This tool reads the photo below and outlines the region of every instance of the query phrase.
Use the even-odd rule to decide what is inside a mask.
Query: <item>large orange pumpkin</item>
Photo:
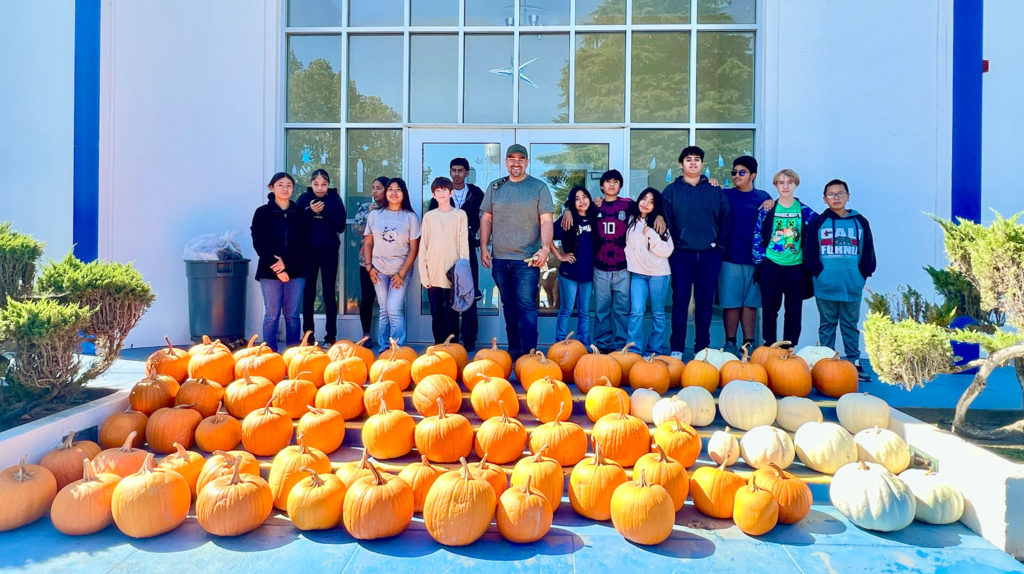
[[[611,382],[613,386],[621,386],[621,370],[618,363],[608,355],[601,354],[596,346],[591,345],[592,354],[581,357],[577,362],[573,371],[573,380],[580,391],[585,393],[603,377],[607,377]]]
[[[290,379],[304,379],[313,383],[318,388],[325,384],[325,373],[332,360],[318,345],[313,345],[308,351],[297,353],[288,364],[288,375]],[[367,367],[362,363],[362,372],[366,373]]]
[[[343,442],[346,428],[345,420],[337,411],[307,406],[307,413],[300,418],[296,428],[296,436],[301,436],[308,446],[328,454],[337,450]]]
[[[225,385],[234,380],[234,371],[235,361],[233,355],[226,347],[220,346],[216,342],[203,351],[191,356],[188,367],[188,374],[190,379],[207,379]]]
[[[514,417],[518,414],[519,404],[517,395],[511,384],[503,378],[493,378],[487,377],[478,383],[471,392],[471,405],[474,411],[480,419],[485,420],[492,417],[501,415],[505,412]]]
[[[241,379],[247,374],[266,378],[273,383],[279,382],[287,377],[288,368],[282,356],[271,349],[264,343],[254,349],[255,352],[240,357],[239,354],[248,349],[236,352],[235,356],[234,379]]]
[[[83,468],[82,477],[58,491],[50,509],[50,518],[55,528],[60,532],[67,535],[84,535],[99,532],[112,523],[111,502],[114,488],[122,477],[112,473],[96,473],[89,460],[83,459],[80,463]]]
[[[351,536],[361,540],[374,539],[398,535],[409,525],[414,512],[414,499],[412,489],[401,477],[380,473],[373,464],[367,463],[372,475],[358,480],[349,487],[343,504],[342,523]]]
[[[574,466],[569,476],[569,499],[573,509],[580,515],[595,520],[602,521],[610,519],[610,507],[612,494],[618,486],[628,481],[626,473],[621,465],[604,457],[600,444],[594,441],[594,457],[586,458]]]
[[[692,475],[690,481],[690,495],[698,511],[710,517],[727,519],[732,517],[736,492],[746,483],[738,474],[726,469],[725,464],[719,467],[707,466],[698,468]]]
[[[552,421],[561,416],[561,420],[568,420],[572,413],[573,400],[571,391],[565,383],[550,377],[546,377],[541,380],[535,381],[527,392],[526,402],[529,410],[540,422],[545,423]]]
[[[459,412],[462,402],[462,391],[453,378],[442,374],[433,374],[426,377],[419,382],[414,389],[412,397],[414,406],[419,413],[425,417],[438,414],[438,404],[445,411],[451,413]]]
[[[743,354],[740,360],[731,360],[724,363],[721,367],[719,381],[719,387],[725,387],[730,381],[737,380],[757,381],[767,385],[768,383],[768,377],[763,365],[750,362],[749,357],[749,344],[743,344]]]
[[[528,351],[513,361],[513,375],[516,381],[520,383],[520,385],[526,387],[522,383],[522,368],[525,362],[526,361],[531,359],[537,351],[537,348],[532,348]]]
[[[435,541],[447,546],[463,546],[473,543],[482,536],[494,517],[497,500],[492,487],[487,481],[473,476],[464,458],[461,458],[462,470],[446,474],[437,479],[427,494],[424,504],[423,512],[424,522],[428,532]]]
[[[282,381],[275,386],[272,393],[272,404],[286,412],[293,419],[299,419],[306,411],[307,406],[314,405],[317,392],[317,385],[306,378],[296,377]]]
[[[175,405],[181,405],[190,404],[194,410],[200,413],[203,418],[213,415],[217,410],[224,395],[224,387],[215,381],[203,379],[191,379],[183,383],[175,397]]]
[[[798,396],[803,397],[808,395],[812,388],[812,379],[811,372],[805,361],[799,357],[786,352],[777,357],[770,357],[765,364],[765,369],[768,375],[768,386],[777,396]]]
[[[364,412],[364,389],[355,383],[344,381],[329,383],[318,389],[314,402],[315,407],[335,410],[346,420],[353,420]]]
[[[331,529],[337,527],[341,521],[344,498],[347,488],[339,478],[329,473],[318,474],[315,470],[304,468],[309,475],[295,484],[288,495],[287,510],[289,517],[296,528],[303,531]]]
[[[485,377],[505,378],[504,369],[499,364],[489,359],[480,359],[468,363],[462,372],[462,381],[468,391],[472,391],[475,386],[479,382]]]
[[[224,389],[224,406],[230,415],[236,418],[243,418],[251,412],[266,405],[273,397],[275,383],[267,378],[246,373],[242,378],[231,383]]]
[[[845,394],[858,392],[858,373],[856,367],[852,362],[841,359],[837,352],[834,357],[818,360],[811,371],[813,387],[826,396],[837,398]]]
[[[367,418],[362,427],[361,432],[362,443],[366,451],[377,459],[388,459],[401,457],[407,455],[415,445],[415,437],[416,423],[410,415],[403,410],[389,410],[385,403],[381,403],[377,413]]]
[[[695,463],[702,449],[702,440],[699,433],[690,425],[678,420],[673,420],[662,424],[655,429],[653,433],[654,443],[666,452],[667,456],[679,462],[685,467],[690,467]]]
[[[323,452],[318,449],[307,446],[304,437],[300,436],[297,445],[286,447],[276,454],[271,465],[268,480],[273,498],[273,506],[282,510],[286,509],[288,496],[293,486],[305,476],[304,468],[312,469],[319,473],[331,473],[331,461]]]
[[[478,457],[487,453],[492,461],[498,464],[504,464],[517,460],[522,454],[527,442],[527,432],[522,422],[517,419],[508,417],[503,411],[502,415],[489,418],[478,427],[474,439],[474,449]],[[504,406],[503,401],[499,401],[499,408]]]
[[[52,503],[57,493],[57,481],[51,472],[43,466],[26,463],[27,455],[21,459],[19,464],[0,471],[0,507],[4,508],[0,515],[0,532],[10,530],[34,522],[49,512]]]
[[[497,528],[504,538],[516,543],[528,543],[537,541],[544,537],[550,529],[553,513],[548,502],[542,493],[531,489],[531,477],[527,476],[524,486],[508,489],[502,493],[498,500],[496,512],[496,520]]]
[[[178,472],[154,468],[152,453],[147,455],[141,469],[136,473],[123,478],[116,486],[112,494],[111,507],[113,520],[121,532],[133,538],[147,538],[168,532],[178,527],[185,519],[191,505],[191,492],[185,479]]]
[[[341,380],[350,381],[360,385],[364,384],[367,380],[368,376],[368,370],[362,359],[354,355],[349,355],[341,359],[330,362],[323,371],[323,380],[327,383],[333,382]]]
[[[218,450],[231,450],[238,446],[241,440],[242,432],[241,422],[231,415],[219,412],[202,420],[195,430],[195,441],[198,448],[211,453]]]
[[[184,381],[188,378],[188,364],[191,356],[185,350],[174,347],[167,336],[163,337],[167,343],[167,347],[154,352],[147,358],[147,365],[151,365],[155,373],[172,377],[180,383]]]
[[[659,394],[666,393],[671,383],[671,375],[667,364],[654,359],[654,355],[635,360],[629,370],[629,384],[633,389],[646,388],[654,390]]]
[[[649,482],[642,470],[635,481],[623,483],[616,488],[612,495],[610,508],[611,520],[616,530],[626,539],[637,544],[651,545],[659,544],[668,538],[672,531],[675,519],[675,512],[672,499],[667,490],[660,485]]]
[[[150,450],[159,453],[170,453],[176,450],[174,443],[180,443],[187,448],[193,444],[195,431],[202,419],[202,415],[188,405],[180,405],[176,407],[159,409],[150,416],[146,428],[146,439]]]
[[[385,380],[390,380],[396,383],[401,391],[405,391],[412,383],[411,370],[411,363],[404,359],[395,359],[387,358],[376,360],[371,367],[368,374],[368,380],[378,382]]]
[[[595,422],[603,416],[607,414],[620,412],[620,404],[625,403],[628,412],[629,406],[629,397],[624,389],[612,386],[610,380],[606,377],[602,377],[601,381],[587,392],[585,402],[585,411],[591,422]]]
[[[683,387],[698,386],[702,387],[713,393],[719,386],[720,373],[715,366],[704,360],[693,360],[685,364],[682,374],[681,383]]]
[[[541,448],[546,447],[548,455],[563,466],[572,466],[584,458],[588,445],[588,440],[583,429],[576,423],[564,421],[561,415],[565,408],[564,403],[559,414],[554,419],[535,428],[530,434],[530,448],[533,453],[539,452]]]
[[[129,393],[129,403],[132,409],[150,415],[158,409],[173,406],[175,396],[180,386],[176,380],[166,375],[159,375],[154,372],[148,373],[148,376],[134,385]]]
[[[237,536],[258,528],[269,516],[273,509],[273,498],[269,484],[261,476],[240,473],[240,461],[236,461],[235,467],[230,477],[220,477],[210,482],[199,495],[196,502],[196,513],[197,521],[204,530],[216,536]]]
[[[437,415],[424,417],[416,426],[415,433],[415,444],[418,451],[432,461],[437,462],[454,462],[467,455],[473,450],[473,427],[465,417],[457,413],[447,413],[442,407],[442,399],[437,398]]]
[[[606,457],[626,467],[632,466],[640,456],[649,452],[651,439],[649,428],[643,420],[629,414],[625,407],[625,403],[620,401],[620,409],[618,413],[609,414],[602,417],[594,424],[591,435],[594,441],[601,443],[601,447]]]
[[[751,477],[749,484],[737,490],[734,501],[733,519],[738,528],[743,532],[752,536],[759,536],[772,530],[778,522],[779,506],[771,492],[756,485],[756,474]]]
[[[269,401],[265,408],[256,410],[246,415],[242,423],[242,443],[246,450],[258,456],[272,456],[288,445],[291,441],[293,430],[292,420],[288,413],[282,409],[271,406]]]
[[[501,366],[504,372],[503,377],[507,379],[513,374],[513,363],[511,355],[506,351],[499,348],[497,342],[497,338],[492,338],[492,347],[479,349],[474,356],[474,360],[487,359],[492,360]]]
[[[115,448],[124,443],[125,439],[132,431],[136,431],[134,447],[139,447],[143,445],[146,424],[149,417],[144,413],[134,410],[130,406],[124,411],[110,415],[101,425],[98,432],[99,445],[105,448]]]
[[[379,411],[382,404],[386,404],[389,410],[402,410],[404,407],[404,397],[398,384],[390,380],[383,380],[371,384],[364,389],[363,396],[363,400],[364,412],[370,415]]]
[[[588,354],[587,348],[578,340],[572,339],[573,332],[569,332],[565,339],[552,345],[547,352],[548,359],[553,361],[558,364],[563,374],[563,380],[567,383],[574,383],[574,372],[576,365],[581,358]]]
[[[526,392],[535,381],[542,380],[546,377],[550,377],[557,380],[562,380],[563,374],[560,366],[554,361],[550,360],[540,351],[535,351],[533,354],[524,356],[520,371],[517,378]]]
[[[39,464],[52,472],[57,482],[58,490],[75,481],[82,478],[82,458],[93,459],[101,450],[99,445],[91,441],[74,441],[75,432],[70,432],[57,448],[45,454]]]

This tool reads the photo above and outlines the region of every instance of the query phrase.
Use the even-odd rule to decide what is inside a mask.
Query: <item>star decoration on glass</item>
[[[533,58],[520,64],[518,71],[518,77],[525,83],[533,87],[538,87],[524,72],[524,69],[531,64],[535,62],[538,58]],[[511,77],[513,73],[514,67],[513,63],[510,63],[510,65],[502,68],[498,68],[490,69],[488,72],[503,76],[507,76]]]

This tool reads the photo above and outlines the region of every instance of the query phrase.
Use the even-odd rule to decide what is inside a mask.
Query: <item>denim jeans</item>
[[[304,278],[293,278],[287,282],[282,282],[276,279],[260,279],[259,282],[264,302],[265,312],[263,323],[263,338],[272,350],[278,351],[278,333],[280,316],[283,312],[285,322],[286,346],[298,345],[301,341],[300,305],[305,282]]]
[[[860,317],[860,301],[848,302],[827,300],[816,298],[816,302],[819,313],[819,327],[818,332],[819,344],[830,348],[835,349],[837,323],[841,332],[846,360],[854,362],[860,359],[858,322]]]
[[[578,308],[578,320],[576,332],[576,339],[589,347],[591,339],[590,317],[589,313],[593,282],[576,282],[559,274],[558,279],[560,302],[560,306],[556,322],[556,328],[555,339],[559,341],[565,339],[569,331],[569,322],[574,306]],[[577,293],[579,302],[577,306]]]
[[[695,353],[708,347],[710,343],[710,329],[715,288],[723,259],[722,251],[716,248],[700,251],[676,249],[670,256],[669,260],[672,273],[672,283],[673,293],[670,343],[672,351],[685,353],[689,304],[692,292],[694,303],[694,344],[693,349]]]
[[[634,273],[631,276],[630,286],[631,308],[629,316],[628,331],[629,341],[633,342],[635,346],[630,349],[642,354],[668,354],[665,344],[666,318],[665,307],[670,280],[670,276],[652,276]],[[643,322],[649,296],[651,304],[652,328],[646,346],[644,342]]]
[[[493,259],[492,277],[499,290],[506,325],[509,353],[514,359],[537,347],[538,331],[538,313],[536,303],[539,292],[539,268],[529,266],[521,260]]]
[[[392,287],[393,276],[378,273],[378,280],[375,286],[376,297],[380,308],[378,327],[378,343],[381,349],[386,349],[390,344],[391,337],[400,345],[406,345],[406,329],[404,313],[405,295],[408,282],[403,280],[401,287]]]
[[[596,346],[602,349],[612,349],[617,350],[624,346],[627,333],[630,304],[629,286],[630,282],[630,274],[628,270],[612,271],[605,271],[594,269],[595,312],[595,324],[594,336]]]

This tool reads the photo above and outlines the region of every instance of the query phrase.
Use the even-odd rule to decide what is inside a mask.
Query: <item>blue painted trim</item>
[[[979,222],[981,217],[982,175],[982,114],[983,28],[984,0],[954,0],[953,11],[953,81],[951,214],[954,220],[959,217]]]
[[[95,260],[98,255],[98,215],[99,195],[98,182],[99,158],[100,63],[100,26],[101,0],[75,0],[74,110],[73,195],[73,231],[74,255],[85,262]]]

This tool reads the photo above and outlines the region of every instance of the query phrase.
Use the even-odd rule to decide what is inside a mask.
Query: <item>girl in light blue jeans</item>
[[[420,235],[420,222],[411,205],[406,184],[401,178],[392,178],[387,184],[385,194],[387,204],[385,208],[371,211],[367,217],[362,248],[367,271],[374,285],[378,303],[380,307],[378,337],[380,348],[387,348],[392,337],[400,346],[406,344],[406,328],[404,309],[407,275],[411,270],[417,255]]]
[[[631,350],[643,354],[667,354],[669,350],[665,346],[666,315],[665,308],[671,273],[668,257],[673,252],[673,243],[670,234],[659,235],[653,228],[653,222],[658,216],[663,214],[661,193],[652,188],[646,188],[640,195],[636,203],[632,205],[627,227],[625,252],[630,279],[630,297],[631,307],[628,324],[629,341],[635,343]],[[643,322],[648,300],[651,304],[652,326],[650,335],[645,346]]]
[[[556,324],[556,340],[563,340],[568,336],[569,322],[574,306],[578,309],[578,324],[575,337],[585,345],[591,345],[590,304],[593,285],[593,267],[594,252],[591,237],[594,214],[592,199],[588,191],[581,186],[573,186],[563,206],[563,214],[568,211],[573,217],[572,226],[565,232],[562,228],[562,216],[554,225],[554,238],[561,240],[561,249],[553,247],[552,252],[561,263],[558,269],[558,279],[560,304]]]

